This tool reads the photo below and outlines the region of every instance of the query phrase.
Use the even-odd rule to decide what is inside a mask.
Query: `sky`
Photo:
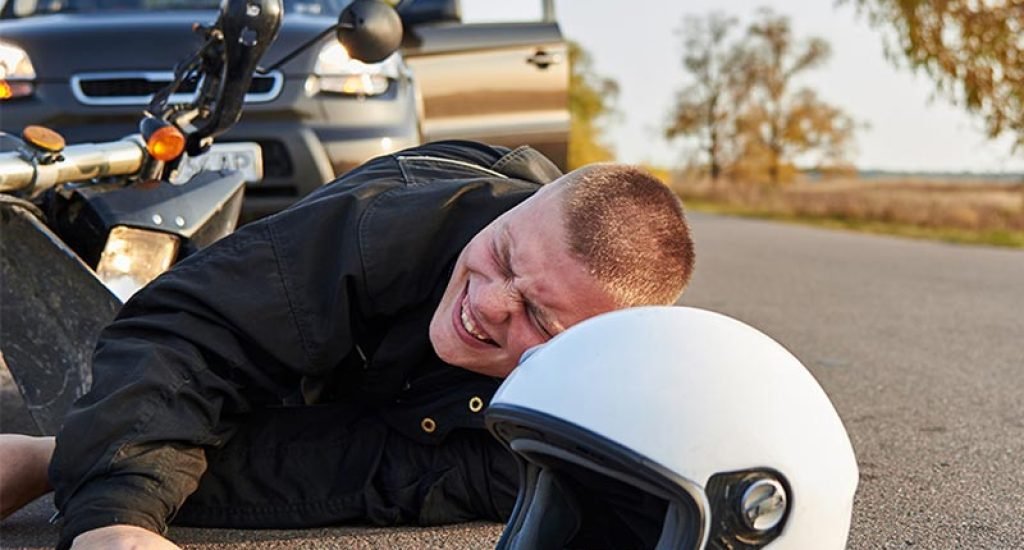
[[[770,6],[776,12],[790,17],[795,36],[801,39],[816,35],[829,41],[833,53],[825,66],[806,73],[797,83],[813,88],[822,99],[844,110],[862,125],[856,136],[856,148],[851,160],[861,169],[939,172],[1024,172],[1024,151],[1013,154],[1010,139],[987,140],[982,121],[934,93],[934,84],[927,76],[897,66],[884,55],[882,32],[871,27],[849,2],[838,6],[831,0],[555,0],[556,12],[564,37],[578,42],[593,56],[595,72],[619,82],[618,118],[606,134],[620,161],[671,166],[682,163],[683,145],[668,143],[660,130],[669,116],[675,94],[688,82],[681,64],[682,39],[675,34],[685,15],[701,15],[717,10],[740,18],[742,31],[759,6]],[[511,19],[513,10],[525,18],[540,13],[540,0],[462,0],[466,21]]]

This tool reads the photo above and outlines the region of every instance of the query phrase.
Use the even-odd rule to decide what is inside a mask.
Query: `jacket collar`
[[[503,156],[489,168],[512,178],[543,184],[549,183],[563,175],[559,168],[543,155],[529,146],[521,146]]]

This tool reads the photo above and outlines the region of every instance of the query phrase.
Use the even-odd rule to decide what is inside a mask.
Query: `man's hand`
[[[71,550],[181,550],[177,545],[165,538],[151,531],[140,527],[129,525],[112,525],[85,532],[77,536],[72,543]]]

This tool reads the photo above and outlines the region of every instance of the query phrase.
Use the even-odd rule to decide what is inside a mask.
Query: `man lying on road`
[[[693,247],[680,202],[665,186],[641,170],[620,165],[595,165],[563,175],[545,158],[528,147],[511,151],[468,142],[441,142],[374,159],[277,215],[249,225],[180,264],[133,297],[101,335],[94,358],[94,388],[72,408],[56,440],[9,437],[3,443],[4,514],[46,491],[46,465],[63,522],[60,547],[113,549],[116,543],[174,547],[161,535],[172,518],[180,524],[246,528],[318,526],[356,520],[382,524],[439,524],[477,519],[506,520],[517,493],[517,473],[511,456],[483,428],[482,409],[525,351],[589,317],[618,308],[676,302],[692,273]]]

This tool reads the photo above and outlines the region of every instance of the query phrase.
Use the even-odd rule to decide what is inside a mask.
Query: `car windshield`
[[[217,10],[220,5],[220,0],[3,0],[2,17],[6,19],[58,13],[102,13],[179,10]],[[284,0],[285,13],[294,13],[337,16],[351,0]]]

